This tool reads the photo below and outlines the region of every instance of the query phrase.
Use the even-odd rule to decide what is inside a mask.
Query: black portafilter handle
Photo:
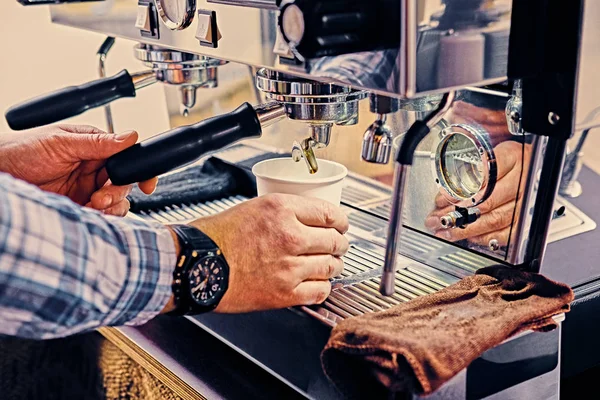
[[[191,163],[208,154],[240,140],[251,138],[260,137],[262,133],[261,123],[255,110],[249,103],[245,103],[232,112],[207,119],[195,124],[176,128],[143,141],[110,157],[107,161],[106,168],[109,177],[114,185],[125,185],[147,180]]]
[[[81,114],[87,110],[102,106],[117,99],[125,97],[135,97],[136,91],[131,75],[125,70],[111,77],[95,80],[79,86],[71,86],[56,91],[24,102],[10,108],[5,114],[6,120],[12,130],[23,130],[53,123]]]

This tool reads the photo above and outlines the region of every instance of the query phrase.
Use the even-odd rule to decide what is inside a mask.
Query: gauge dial
[[[196,0],[157,0],[156,3],[158,15],[159,15],[163,23],[171,30],[182,30],[189,26],[193,20],[196,10]]]
[[[434,161],[434,172],[437,184],[443,188],[448,195],[457,200],[470,200],[473,205],[481,203],[487,199],[493,190],[497,176],[495,155],[489,143],[487,132],[467,125],[458,124],[449,126],[440,132],[440,140],[432,154]]]
[[[225,272],[221,261],[218,257],[208,256],[199,261],[195,266],[191,268],[188,276],[190,292],[192,297],[199,305],[206,306],[210,306],[220,299],[220,294],[226,289]]]

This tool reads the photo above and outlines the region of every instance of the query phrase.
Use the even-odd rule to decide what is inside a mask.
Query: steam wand
[[[442,118],[449,109],[455,97],[455,92],[451,91],[443,96],[436,110],[423,119],[415,121],[406,133],[396,155],[396,161],[394,183],[394,192],[392,200],[391,211],[388,230],[385,259],[380,289],[381,295],[390,296],[395,292],[395,282],[396,263],[398,242],[402,225],[402,208],[404,200],[404,195],[413,158],[414,152],[419,144],[435,125],[437,125]]]

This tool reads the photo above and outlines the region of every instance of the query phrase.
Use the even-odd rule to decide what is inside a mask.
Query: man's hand
[[[348,250],[349,242],[343,235],[348,230],[348,219],[340,208],[321,200],[281,194],[272,194],[253,199],[214,216],[198,220],[192,223],[215,241],[222,251],[230,267],[229,288],[215,311],[225,313],[237,313],[322,303],[332,290],[329,279],[340,274],[343,268],[341,257]]]
[[[462,124],[479,126],[483,127],[488,134],[489,139],[492,146],[496,146],[512,136],[508,130],[506,118],[504,110],[492,110],[481,107],[462,101],[455,101],[452,105],[445,118],[448,123],[455,124]]]
[[[513,217],[518,218],[525,180],[521,178],[523,166],[528,166],[531,155],[531,145],[525,145],[512,141],[507,141],[498,145],[494,150],[497,159],[498,175],[498,180],[494,189],[489,198],[478,206],[481,212],[481,216],[477,221],[463,229],[452,228],[447,230],[441,226],[440,218],[450,212],[454,211],[455,205],[469,206],[469,202],[457,203],[450,201],[448,195],[440,193],[436,196],[435,203],[436,208],[426,219],[425,224],[436,236],[452,242],[467,239],[471,242],[484,246],[488,246],[491,239],[496,239],[501,246],[507,246]],[[522,175],[526,176],[527,170]]]
[[[135,144],[139,135],[133,131],[116,135],[107,133],[90,126],[56,125],[34,129],[26,132],[0,136],[0,171],[8,173],[16,178],[26,181],[39,187],[44,190],[67,196],[76,203],[100,210],[107,214],[124,215],[129,211],[129,203],[126,197],[131,191],[132,186],[115,186],[110,183],[104,166],[107,158]],[[157,178],[139,184],[141,190],[148,194],[153,192],[157,183]]]

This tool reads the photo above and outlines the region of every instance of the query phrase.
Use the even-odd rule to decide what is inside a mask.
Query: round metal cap
[[[289,4],[282,9],[281,22],[282,32],[287,40],[291,44],[299,44],[303,37],[305,32],[304,16],[301,9],[295,4]]]

